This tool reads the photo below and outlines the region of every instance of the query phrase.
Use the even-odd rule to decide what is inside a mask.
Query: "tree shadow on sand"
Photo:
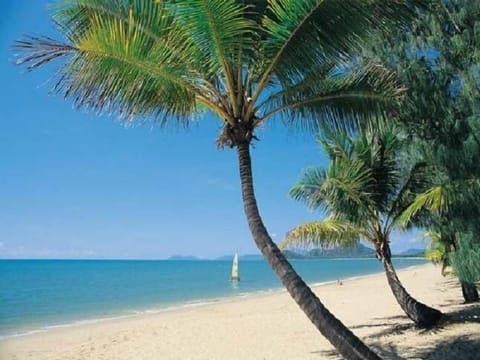
[[[381,344],[383,345],[368,344],[382,359],[395,360],[403,360],[407,359],[397,355],[398,351],[395,345],[391,344]],[[319,355],[319,359],[338,360],[342,359],[338,353],[334,350],[323,350],[319,351],[311,352]]]
[[[391,360],[466,360],[478,360],[480,352],[480,342],[476,340],[472,340],[465,336],[460,337],[434,343],[433,346],[414,350],[410,349],[407,351],[408,355],[399,355],[405,352],[397,346],[391,343],[384,344],[368,344],[381,358]],[[335,350],[314,351],[321,359],[336,360],[342,359]]]
[[[461,336],[454,339],[450,339],[436,343],[432,348],[422,349],[420,351],[416,352],[413,358],[427,360],[451,360],[455,359],[468,360],[476,360],[480,358],[480,342],[476,340],[472,340],[465,336]]]
[[[480,323],[480,303],[470,304],[451,312],[446,315],[446,323],[465,323],[467,322]]]
[[[406,316],[397,316],[378,318],[373,319],[375,320],[379,320],[379,323],[368,324],[351,327],[352,330],[367,327],[382,327],[382,329],[367,336],[366,339],[373,338],[384,337],[392,335],[398,335],[410,330],[416,330],[420,336],[425,333],[435,333],[440,331],[452,324],[467,323],[480,323],[480,304],[477,303],[463,306],[444,314],[444,317],[441,322],[434,327],[426,329],[419,328],[409,321]]]
[[[421,336],[428,333],[434,335],[441,332],[452,325],[466,323],[480,323],[480,304],[466,305],[447,313],[441,323],[436,327],[429,329],[422,329],[416,328],[414,324],[410,322],[406,316],[396,316],[379,318],[375,318],[373,323],[362,325],[357,325],[349,328],[354,331],[356,329],[380,327],[379,331],[372,333],[367,336],[362,337],[374,351],[384,359],[393,360],[404,360],[408,359],[423,360],[471,360],[480,359],[480,342],[477,340],[473,340],[464,335],[436,341],[430,345],[423,346],[417,349],[407,348],[408,344],[398,344],[394,341],[370,342],[374,339],[382,338],[384,339],[390,336],[401,335],[408,331],[414,331],[416,336]],[[321,359],[336,360],[341,358],[335,350],[324,350],[312,352],[318,354]]]

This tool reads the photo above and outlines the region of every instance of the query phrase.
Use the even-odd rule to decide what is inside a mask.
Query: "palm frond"
[[[449,212],[461,213],[466,219],[469,215],[469,210],[468,206],[476,207],[480,200],[480,181],[474,178],[472,179],[465,179],[457,181],[452,181],[439,185],[433,186],[417,196],[413,202],[404,210],[398,218],[397,222],[399,226],[406,227],[423,211],[428,211],[436,215],[441,215],[449,218]]]
[[[388,214],[388,218],[391,219],[391,226],[395,226],[398,219],[406,209],[410,206],[417,196],[421,194],[427,190],[430,183],[430,175],[428,170],[431,170],[427,163],[423,161],[420,161],[411,166],[407,173],[402,180],[402,183],[396,196],[390,207]]]
[[[216,77],[224,80],[226,84],[217,83],[225,87],[224,92],[228,94],[235,118],[239,116],[239,106],[236,94],[244,90],[238,86],[242,83],[237,74],[241,67],[241,52],[252,47],[254,29],[256,24],[249,16],[245,16],[246,6],[235,0],[185,0],[176,2],[172,7],[174,17],[188,35],[189,39],[197,46],[201,56],[197,59],[200,63],[208,64],[209,71],[206,78],[212,78]]]
[[[313,209],[316,209],[321,206],[322,200],[321,196],[322,186],[325,181],[327,177],[327,173],[324,169],[317,167],[313,167],[304,169],[300,178],[295,184],[289,191],[289,195],[295,200],[305,202],[307,206]]]
[[[321,247],[325,248],[336,247],[347,247],[352,246],[358,243],[361,230],[348,223],[332,218],[328,218],[324,220],[306,223],[298,226],[288,232],[287,233],[284,239],[280,244],[280,248],[284,249],[290,246],[305,248],[314,247]]]
[[[15,48],[21,53],[16,60],[16,65],[22,65],[26,64],[28,71],[31,71],[58,58],[60,58],[78,53],[78,49],[70,44],[62,43],[48,37],[36,36],[27,36],[17,41],[16,40]]]
[[[127,26],[134,27],[137,31],[141,32],[153,42],[160,39],[164,33],[163,22],[156,22],[160,17],[164,17],[165,11],[165,1],[121,0],[64,0],[55,2],[53,8],[54,12],[53,19],[59,29],[67,38],[70,42],[75,43],[81,40],[85,35],[95,24],[91,22],[92,17],[113,18]],[[136,17],[136,21],[132,22],[132,16]]]
[[[321,146],[323,150],[328,156],[331,160],[335,159],[339,159],[347,161],[350,159],[353,159],[355,146],[352,136],[348,136],[346,132],[338,129],[339,128],[333,128],[326,125],[322,125],[322,129],[319,137],[318,142]]]
[[[406,227],[414,218],[421,210],[425,209],[430,211],[437,212],[447,209],[448,204],[449,192],[447,187],[443,186],[434,186],[423,193],[417,196],[413,202],[397,217],[397,223],[402,227]]]
[[[148,1],[135,0],[127,2],[119,0],[67,0],[59,7],[56,16],[58,24],[72,43],[66,44],[43,38],[28,37],[17,43],[17,48],[23,52],[23,56],[17,61],[35,68],[61,56],[70,55],[69,61],[64,65],[63,73],[54,89],[73,99],[76,106],[93,110],[99,113],[108,112],[116,113],[128,120],[137,115],[147,118],[151,114],[156,120],[165,121],[169,116],[181,120],[188,120],[196,110],[197,100],[224,118],[226,113],[217,103],[218,94],[209,84],[199,81],[189,61],[196,55],[197,47],[174,20],[171,14],[164,6]]]
[[[359,49],[360,40],[373,30],[379,28],[384,29],[395,20],[398,24],[414,15],[414,6],[421,1],[390,1],[386,3],[381,1],[345,0],[341,1],[331,0],[307,0],[303,1],[285,0],[272,0],[269,9],[272,15],[265,18],[264,27],[268,35],[262,43],[262,47],[266,60],[265,69],[252,99],[255,102],[272,76],[278,78],[280,82],[292,85],[302,78],[320,63],[329,62],[333,57],[336,61],[340,61],[353,51]]]
[[[447,261],[447,246],[451,246],[445,243],[444,239],[442,238],[441,233],[437,231],[430,230],[425,232],[421,235],[424,240],[429,242],[427,247],[425,251],[425,257],[431,261],[435,264],[439,264],[443,263]]]
[[[441,264],[444,262],[446,254],[444,247],[443,249],[441,244],[437,248],[427,249],[425,252],[425,258],[429,260],[435,264]]]
[[[288,124],[297,126],[308,131],[318,132],[326,124],[331,127],[348,131],[373,118],[382,117],[386,109],[395,104],[402,98],[404,90],[393,73],[378,65],[369,65],[362,68],[341,68],[324,65],[325,70],[330,68],[330,72],[318,71],[310,73],[300,81],[272,94],[268,98],[256,112],[261,119],[265,120],[278,115]]]
[[[426,241],[428,241],[430,245],[441,243],[443,239],[440,232],[439,231],[431,230],[431,229],[422,233],[421,240]]]
[[[360,161],[353,160],[343,161],[337,159],[331,161],[328,169],[316,168],[308,168],[304,170],[299,180],[290,190],[289,195],[296,200],[303,201],[310,209],[320,209],[330,213],[334,213],[338,215],[343,219],[350,221],[352,223],[359,223],[368,219],[372,216],[372,204],[371,199],[372,195],[366,191],[370,178],[369,172]]]
[[[372,132],[369,137],[368,142],[370,145],[371,150],[369,158],[363,158],[367,165],[371,170],[373,199],[376,209],[383,214],[388,214],[392,201],[396,198],[401,180],[404,175],[399,165],[398,153],[399,147],[397,134],[395,130],[386,128]]]
[[[351,211],[358,211],[360,207],[366,207],[372,202],[368,200],[374,195],[369,192],[371,179],[371,173],[369,169],[365,167],[363,163],[356,159],[346,161],[332,161],[329,167],[327,179],[323,184],[323,193],[328,202],[338,211],[342,210],[346,212],[349,207],[353,207]]]

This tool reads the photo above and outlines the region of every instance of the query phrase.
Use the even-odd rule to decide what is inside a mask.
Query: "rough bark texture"
[[[315,326],[322,334],[338,351],[347,360],[366,359],[381,359],[374,353],[334,316],[328,310],[294,270],[290,264],[270,237],[261,219],[257,205],[253,185],[249,141],[237,143],[244,209],[253,238],[257,246],[292,297]]]
[[[418,326],[428,328],[437,324],[443,315],[441,312],[422,303],[413,298],[406,290],[401,283],[391,262],[390,257],[382,257],[382,262],[385,270],[389,285],[398,303],[407,316]]]
[[[475,284],[470,283],[463,281],[461,281],[462,292],[465,302],[465,303],[469,303],[478,302],[479,300],[479,295],[476,287]]]

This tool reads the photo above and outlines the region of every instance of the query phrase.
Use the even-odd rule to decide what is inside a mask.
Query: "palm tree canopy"
[[[418,194],[429,186],[426,163],[417,163],[410,165],[400,156],[402,147],[398,131],[392,128],[381,126],[363,132],[354,136],[350,136],[344,132],[325,129],[319,141],[330,160],[328,168],[309,168],[304,171],[299,181],[290,189],[290,194],[293,198],[304,202],[312,209],[320,209],[330,217],[312,227],[312,223],[301,225],[287,234],[285,242],[298,244],[311,242],[322,245],[334,243],[342,244],[339,239],[344,236],[343,244],[351,244],[352,234],[376,243],[379,236],[387,237],[394,228],[399,226],[401,216]],[[328,231],[321,224],[327,224],[333,220],[338,224],[335,231]]]
[[[240,119],[250,136],[257,125],[271,117],[279,117],[289,121],[301,120],[303,127],[317,129],[320,123],[378,113],[380,106],[399,97],[402,91],[391,74],[381,67],[371,65],[361,70],[350,68],[351,56],[359,47],[362,39],[376,29],[387,30],[389,26],[402,24],[424,1],[404,0],[391,1],[377,0],[307,0],[301,1],[189,0],[60,0],[55,4],[53,19],[66,40],[62,42],[44,37],[26,37],[15,44],[20,53],[18,63],[33,69],[59,58],[65,58],[55,90],[73,100],[76,106],[102,113],[117,113],[123,120],[150,119],[162,123],[174,119],[186,123],[203,108],[212,111],[227,125],[236,127]]]

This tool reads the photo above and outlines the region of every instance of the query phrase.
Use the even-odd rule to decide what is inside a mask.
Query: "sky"
[[[55,66],[29,72],[15,64],[13,43],[24,34],[37,34],[62,39],[50,23],[49,1],[5,1],[0,29],[0,258],[35,258],[162,259],[174,255],[192,255],[209,258],[237,252],[241,254],[258,253],[249,232],[243,212],[235,150],[217,150],[215,143],[220,127],[219,121],[209,114],[186,130],[173,126],[161,128],[151,124],[126,128],[113,116],[99,116],[72,108],[72,103],[61,96],[49,94],[55,79]],[[313,212],[288,197],[288,189],[294,184],[302,169],[308,166],[327,165],[313,135],[297,133],[283,127],[281,123],[270,123],[258,133],[260,140],[252,151],[254,179],[261,214],[274,240],[279,242],[286,232],[297,224],[320,218],[321,214]],[[392,245],[394,251],[423,246],[416,233],[394,234]]]

